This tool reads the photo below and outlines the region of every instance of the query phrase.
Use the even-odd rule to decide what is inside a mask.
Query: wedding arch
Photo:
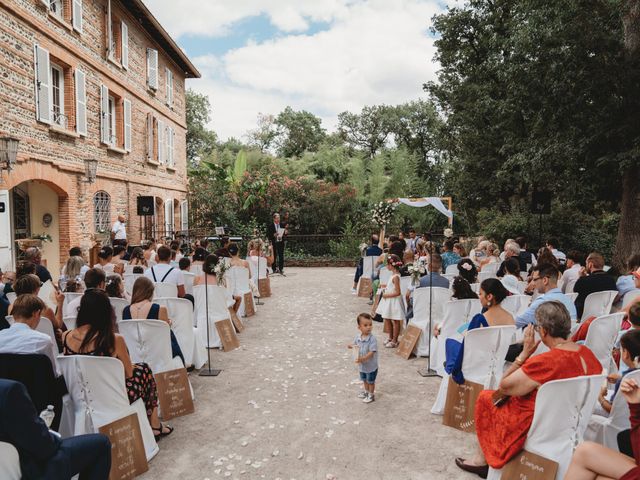
[[[448,223],[451,228],[453,222],[452,201],[452,197],[415,197],[413,198],[399,198],[391,200],[391,201],[404,204],[405,205],[418,208],[427,206],[431,206],[444,215],[448,217]],[[448,205],[448,208],[444,206],[443,200],[447,201]]]

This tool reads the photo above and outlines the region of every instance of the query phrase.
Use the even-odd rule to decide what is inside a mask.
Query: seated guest
[[[68,281],[66,282],[82,280],[84,276],[89,269],[84,260],[81,256],[70,256],[65,264],[62,269],[61,274],[61,279]]]
[[[186,293],[184,285],[184,277],[180,269],[170,266],[171,256],[171,250],[165,246],[159,246],[157,254],[157,264],[145,271],[145,276],[156,283],[167,283],[177,285],[178,298],[184,298],[189,299],[193,304],[193,296]]]
[[[446,274],[447,267],[451,265],[456,265],[461,259],[460,255],[454,251],[454,244],[453,240],[449,239],[444,242],[443,247],[444,252],[441,254],[442,260],[442,269]]]
[[[558,259],[560,265],[562,266],[566,264],[566,254],[558,249],[557,248],[559,244],[558,240],[554,238],[547,239],[546,247],[550,250],[554,257]]]
[[[471,259],[467,258],[463,258],[462,260],[458,262],[458,274],[463,278],[470,284],[473,284],[477,282],[478,271],[475,265]]]
[[[85,286],[85,292],[95,289],[105,290],[106,284],[106,275],[103,269],[93,268],[86,272],[84,280]],[[65,309],[64,316],[77,316],[78,309],[79,309],[82,297],[77,297],[68,303]]]
[[[42,316],[47,307],[41,299],[32,294],[21,294],[12,305],[12,314],[15,322],[8,328],[0,331],[0,353],[29,354],[43,354],[49,357],[55,376],[60,376],[56,361],[58,351],[57,347],[50,336],[36,330]]]
[[[574,292],[578,294],[575,304],[577,311],[578,318],[582,317],[585,302],[588,295],[592,293],[604,291],[617,291],[615,279],[603,270],[605,264],[603,256],[597,252],[591,252],[586,260],[586,267],[580,271],[580,277],[576,282],[574,288]]]
[[[127,293],[126,294],[124,283],[120,275],[115,274],[113,275],[109,275],[106,279],[105,290],[109,297],[126,299],[129,300]]]
[[[456,242],[458,243],[454,243],[453,250],[453,252],[457,254],[461,259],[463,258],[467,258],[467,253],[462,243]]]
[[[191,264],[191,260],[187,257],[182,256],[178,262],[178,266],[181,271],[185,272],[189,272],[190,270]]]
[[[570,298],[564,294],[557,286],[558,278],[560,274],[557,268],[551,264],[538,263],[533,269],[532,278],[530,283],[530,287],[535,288],[540,295],[529,306],[526,311],[516,317],[516,326],[519,328],[524,328],[530,324],[534,324],[536,319],[535,311],[545,302],[554,301],[558,301],[562,303],[569,313],[571,320],[577,320],[576,308]]]
[[[520,266],[516,257],[512,256],[506,259],[502,264],[501,268],[503,269],[502,273],[501,282],[508,291],[510,295],[518,295],[521,293],[519,289],[520,275]]]
[[[219,261],[218,257],[214,254],[209,254],[205,260],[203,267],[203,272],[194,278],[194,287],[200,285],[218,285],[218,279],[216,273],[216,267]],[[241,303],[242,297],[237,295],[233,295],[225,288],[225,295],[227,296],[228,304],[232,307],[235,312],[237,312]]]
[[[382,247],[380,239],[383,235],[383,230],[380,235],[373,234],[370,239],[370,243],[366,248],[363,253],[365,257],[374,256],[378,256],[382,255]],[[357,293],[356,290],[358,282],[363,272],[363,263],[364,259],[361,257],[358,262],[358,263],[354,277],[354,282],[352,288],[352,293]]]
[[[535,313],[536,327],[542,342],[551,350],[531,357],[539,345],[534,336],[534,324],[529,325],[525,330],[524,349],[509,369],[504,374],[497,391],[486,390],[480,393],[475,408],[476,431],[481,451],[472,459],[468,461],[461,458],[456,458],[456,465],[462,469],[486,478],[488,465],[499,470],[513,457],[523,449],[533,419],[537,389],[543,384],[553,380],[572,378],[585,375],[596,375],[601,373],[602,367],[599,361],[588,348],[567,340],[571,330],[571,319],[567,310],[561,302],[547,301],[538,307]]]
[[[115,245],[113,248],[113,254],[111,262],[114,266],[114,271],[120,274],[124,273],[124,258],[127,252],[126,246],[120,245]]]
[[[131,304],[123,309],[123,320],[139,319],[163,320],[171,326],[171,321],[168,315],[168,311],[166,307],[153,302],[155,285],[146,277],[138,277],[134,283],[132,293]],[[184,365],[184,357],[174,333],[171,329],[170,334],[172,353],[172,357],[179,356],[182,360]]]
[[[249,262],[240,258],[239,255],[239,249],[238,245],[234,243],[229,243],[227,250],[230,256],[230,260],[229,264],[232,268],[234,266],[243,267],[249,270],[249,276],[251,276]]]
[[[41,282],[37,276],[33,274],[30,274],[19,277],[14,284],[14,290],[18,298],[19,296],[32,294],[37,296],[40,290]],[[57,306],[55,313],[50,307],[45,307],[42,312],[42,317],[45,317],[49,319],[57,333],[66,330],[66,328],[62,320],[62,313],[64,301],[64,294],[55,289],[55,293]],[[12,315],[14,303],[9,308],[8,314]]]
[[[610,413],[612,408],[613,402],[618,392],[622,380],[625,375],[640,368],[640,332],[635,325],[634,328],[626,332],[620,339],[620,347],[621,373],[610,374],[606,379],[611,383],[615,383],[613,394],[609,399],[607,386],[602,387],[598,400],[599,404],[606,413]]]
[[[53,281],[50,272],[41,263],[42,257],[41,250],[37,247],[31,247],[26,250],[24,258],[25,262],[30,262],[36,265],[36,271],[35,273],[39,278],[42,283],[46,283],[48,281]]]
[[[100,269],[104,270],[107,275],[114,273],[114,265],[111,261],[113,257],[113,249],[108,246],[103,246],[98,253],[98,263],[92,266],[93,268]]]
[[[17,276],[16,272],[8,271],[2,273],[2,277],[3,287],[1,293],[5,294],[13,291],[12,286],[15,281]]]
[[[64,480],[80,474],[80,479],[107,480],[111,469],[111,444],[107,436],[102,434],[88,434],[61,439],[59,435],[50,431],[36,410],[23,384],[12,380],[0,379],[0,441],[12,444],[18,450],[22,478],[31,479]]]
[[[582,442],[575,451],[570,465],[563,480],[595,480],[599,479],[636,480],[640,478],[640,426],[640,389],[636,380],[629,378],[621,382],[620,389],[629,405],[630,412],[631,436],[632,449],[635,459],[617,451],[612,450],[600,444],[589,442]]]
[[[172,252],[172,256],[173,258],[175,252],[175,256],[174,260],[178,263],[182,257],[183,259],[183,255],[180,250],[180,241],[176,240],[173,240],[170,244],[170,246],[169,246],[173,253]]]
[[[147,261],[145,258],[143,249],[140,247],[135,247],[132,251],[130,256],[129,265],[134,266],[138,266],[148,267]]]
[[[520,254],[520,248],[518,244],[513,241],[505,243],[504,250],[504,259],[501,264],[497,271],[496,276],[501,279],[505,274],[505,263],[508,259],[512,258],[517,262],[519,271],[526,271],[526,263],[520,259],[519,252]]]
[[[484,267],[501,262],[499,257],[500,253],[499,246],[492,242],[485,242],[483,252],[484,250],[484,256],[481,256],[478,260],[478,268],[481,272]]]
[[[580,271],[582,270],[583,256],[582,254],[572,249],[567,255],[566,260],[566,268],[559,283],[559,287],[563,293],[573,293],[575,285],[580,276]]]
[[[628,274],[619,276],[616,282],[616,286],[619,293],[618,294],[619,298],[622,298],[627,293],[637,288],[635,284],[634,277],[633,273],[640,268],[640,254],[635,254],[628,259],[626,265]]]
[[[194,252],[192,262],[192,266],[195,265],[203,265],[204,262],[208,254],[207,250],[204,250],[206,249],[199,247],[201,248],[196,248]]]
[[[156,439],[168,435],[174,430],[170,427],[160,423],[157,411],[158,404],[156,384],[151,370],[146,363],[132,364],[124,339],[121,335],[114,332],[115,314],[108,297],[104,291],[94,289],[86,292],[82,298],[75,329],[65,332],[63,339],[63,355],[87,355],[113,357],[119,359],[124,366],[125,382],[130,404],[141,398],[144,402],[148,419]]]
[[[536,257],[531,252],[527,251],[527,241],[526,237],[520,236],[515,239],[515,242],[520,246],[520,252],[519,257],[521,264],[524,263],[525,267],[528,265],[535,266],[536,262],[537,264]],[[526,271],[526,268],[521,270]]]
[[[152,263],[156,261],[156,255],[157,243],[155,239],[149,239],[143,244],[144,256],[147,263],[151,262]]]
[[[220,241],[221,247],[217,250],[215,251],[215,255],[217,255],[219,259],[220,258],[230,258],[230,255],[228,251],[228,248],[231,242],[228,236],[225,235],[221,237]]]
[[[477,299],[478,295],[474,292],[469,283],[466,279],[460,276],[454,277],[451,287],[452,289],[452,299],[460,300],[465,299]]]

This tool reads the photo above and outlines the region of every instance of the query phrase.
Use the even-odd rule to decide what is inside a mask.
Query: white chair
[[[452,274],[446,273],[442,275],[443,277],[447,278],[447,281],[448,279],[450,284],[451,284],[455,277],[459,275],[457,274]]]
[[[613,361],[612,352],[621,329],[621,325],[625,314],[621,312],[602,316],[595,319],[589,326],[585,342],[585,346],[589,348],[598,359],[602,365],[603,369],[612,372],[615,362]]]
[[[188,294],[193,295],[193,285],[195,278],[195,274],[190,272],[184,271],[183,270],[183,275],[185,283],[184,284],[185,292]]]
[[[486,271],[484,268],[482,271],[478,273],[478,283],[481,283],[480,284],[485,280],[492,278],[497,278],[496,273],[495,271],[490,271],[492,270]]]
[[[622,393],[618,392],[613,402],[611,411],[608,417],[594,414],[590,418],[588,426],[583,438],[588,441],[594,441],[614,450],[618,451],[617,434],[630,428],[630,413],[627,401]],[[640,383],[640,370],[626,374],[625,378],[634,379]]]
[[[479,293],[480,287],[480,283],[476,282],[477,283],[472,283],[470,286],[473,291],[477,294]]]
[[[178,290],[177,285],[169,283],[160,282],[156,282],[154,285],[154,298],[163,298],[167,297],[174,298],[178,298]]]
[[[268,271],[267,262],[266,258],[262,257],[255,256],[251,256],[246,258],[249,263],[251,274],[251,280],[256,287],[256,292],[255,296],[260,297],[258,289],[258,280],[260,280],[268,278]]]
[[[566,296],[569,297],[574,304],[578,296],[578,293],[570,292],[572,293],[565,293]]]
[[[202,269],[202,264],[192,264],[190,268],[190,273],[193,273],[196,277],[202,274],[203,270]]]
[[[10,292],[6,294],[6,295],[10,303],[10,304],[14,303],[17,297],[17,294],[14,292]]]
[[[136,319],[132,320],[124,320],[118,323],[119,332],[124,338],[128,348],[132,363],[147,363],[153,372],[155,374],[176,369],[183,367],[182,362],[179,357],[172,357],[171,348],[170,328],[167,322],[160,320],[145,320]]]
[[[502,376],[505,363],[504,359],[510,344],[512,345],[516,330],[515,326],[498,326],[478,328],[467,332],[465,339],[464,357],[462,363],[462,372],[465,379],[483,385],[485,389],[496,389]],[[443,415],[448,389],[449,375],[445,373],[442,379],[436,399],[430,413]]]
[[[225,288],[217,285],[207,285],[205,291],[205,285],[198,285],[194,287],[195,310],[194,311],[199,338],[205,346],[209,348],[220,348],[222,345],[215,326],[215,322],[232,318],[228,309],[227,294]],[[207,342],[207,306],[208,304],[209,334],[209,342]]]
[[[581,319],[583,321],[590,317],[599,317],[610,313],[614,301],[618,293],[619,292],[615,291],[608,291],[596,292],[589,294],[585,300],[583,312]]]
[[[501,307],[510,313],[514,318],[527,308],[531,297],[524,295],[510,295],[505,298],[501,303]]]
[[[482,271],[478,273],[482,273],[493,274],[493,277],[487,277],[490,278],[495,278],[495,276],[500,266],[500,262],[495,262],[484,265],[482,268]]]
[[[429,356],[430,349],[429,340],[429,330],[443,321],[445,306],[450,298],[450,293],[449,289],[440,287],[423,287],[417,288],[413,291],[413,317],[409,323],[423,330],[414,349],[417,356]],[[429,321],[431,311],[431,322]]]
[[[109,299],[112,306],[114,310],[117,323],[123,319],[123,312],[124,308],[128,306],[131,303],[125,299],[121,298],[114,297],[110,297]]]
[[[446,357],[445,347],[447,338],[455,337],[459,328],[470,321],[475,315],[481,312],[482,308],[479,299],[463,299],[461,300],[452,300],[447,302],[444,307],[444,314],[439,336],[432,338],[432,342],[433,354],[431,358],[431,368],[437,371],[440,376],[445,376],[444,364]]]
[[[125,266],[123,274],[133,274],[134,272],[133,273],[135,266],[133,265],[126,264]]]
[[[54,328],[52,323],[49,319],[45,317],[41,317],[36,330],[40,332],[49,335],[52,339],[55,346],[56,340]]]
[[[68,330],[72,330],[72,329],[76,328],[76,326],[77,316],[70,316],[68,317],[63,317],[63,321]]]
[[[239,296],[241,297],[241,303],[238,312],[241,316],[245,317],[246,308],[245,303],[245,294],[250,293],[251,295],[247,296],[252,304],[254,313],[255,311],[255,304],[253,301],[253,295],[250,283],[250,277],[249,279],[250,270],[244,267],[238,266],[233,266],[224,274],[227,279],[228,287],[230,287],[232,295]]]
[[[526,281],[519,281],[518,284],[518,291],[521,293],[519,294],[524,294],[525,291],[528,284]]]
[[[137,278],[144,276],[144,274],[129,274],[125,273],[123,277],[124,278],[125,290],[129,295],[131,295],[133,290],[133,286]]]
[[[523,449],[559,463],[559,467],[555,478],[559,480],[563,479],[570,463],[574,450],[582,440],[599,393],[600,386],[605,379],[605,375],[593,375],[553,381],[548,382],[539,387],[535,404],[534,417]],[[488,480],[500,480],[501,471],[489,468]]]
[[[65,379],[71,400],[66,408],[71,408],[73,412],[66,412],[74,417],[74,435],[97,433],[100,427],[134,413],[137,414],[146,454],[147,460],[151,460],[159,450],[147,418],[144,401],[140,399],[136,400],[133,404],[129,404],[125,383],[125,374],[122,362],[116,358],[76,355],[58,357],[58,364]]]
[[[82,297],[83,293],[71,292],[65,292],[64,294],[63,313],[63,317],[77,316],[77,311],[70,311],[69,306],[71,302],[79,297]]]
[[[458,264],[448,265],[445,271],[445,274],[449,275],[451,274],[455,276],[459,274],[459,271],[457,265]]]
[[[632,301],[639,297],[640,297],[640,289],[635,289],[628,292],[623,296],[622,305],[623,308],[630,304]]]
[[[200,369],[206,361],[206,349],[204,344],[198,336],[194,323],[194,315],[193,306],[189,300],[178,298],[158,298],[153,300],[160,305],[166,307],[168,311],[168,315],[172,322],[171,326],[185,358],[187,365],[192,365]]]
[[[19,455],[17,450],[12,444],[4,442],[0,442],[0,477],[4,480],[20,480],[22,477]]]
[[[404,299],[412,280],[412,277],[410,276],[400,277],[400,285],[401,295]]]

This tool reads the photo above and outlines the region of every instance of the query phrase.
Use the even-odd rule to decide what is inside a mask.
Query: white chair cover
[[[70,316],[68,317],[63,317],[63,321],[68,330],[72,330],[72,329],[76,328],[76,326],[77,316]]]
[[[174,284],[162,282],[155,282],[154,285],[154,298],[163,298],[167,297],[174,298],[178,298],[178,287]]]
[[[524,294],[525,291],[528,284],[526,281],[519,281],[518,284],[518,291],[521,293],[519,294]]]
[[[440,287],[424,287],[413,290],[413,317],[409,323],[421,329],[422,333],[417,343],[414,351],[417,356],[429,356],[430,349],[429,340],[430,331],[436,325],[442,323],[444,316],[444,312],[445,306],[450,298],[450,293],[449,289]],[[429,316],[431,308],[431,323]]]
[[[534,416],[525,445],[526,450],[557,462],[559,466],[556,476],[557,480],[563,479],[570,463],[574,450],[582,440],[599,393],[600,387],[605,379],[605,375],[593,375],[553,381],[546,383],[539,388],[536,399]],[[488,480],[499,480],[502,471],[489,468]]]
[[[455,276],[459,274],[458,267],[457,269],[457,265],[458,264],[448,265],[445,271],[445,274],[450,274]]]
[[[69,292],[65,292],[64,294],[63,313],[63,317],[69,317],[73,316],[73,317],[77,316],[77,311],[71,311],[69,308],[69,303],[74,300],[83,295],[83,293]]]
[[[412,278],[411,276],[400,277],[400,286],[401,294],[402,298],[405,298],[406,292],[407,294],[408,289],[411,284]]]
[[[224,274],[227,279],[228,287],[230,284],[232,296],[233,295],[242,297],[240,306],[238,312],[241,316],[245,317],[246,308],[245,305],[245,299],[244,295],[247,293],[251,293],[250,300],[253,306],[253,310],[255,311],[255,303],[253,303],[253,295],[249,277],[250,273],[250,270],[244,267],[238,266],[233,266]]]
[[[581,321],[582,321],[592,316],[599,317],[610,313],[614,301],[618,293],[619,292],[615,291],[609,291],[595,292],[588,295],[585,301]]]
[[[202,274],[203,270],[202,269],[202,264],[192,264],[190,268],[190,273],[193,273],[196,277]]]
[[[131,295],[135,281],[138,277],[144,276],[144,274],[129,274],[125,273],[123,277],[124,278],[125,290],[129,295]]]
[[[565,293],[566,296],[570,298],[573,303],[574,303],[578,296],[578,293],[570,292],[572,293]]]
[[[132,363],[147,363],[151,369],[155,374],[180,368],[183,366],[179,357],[172,357],[171,350],[170,328],[168,324],[161,320],[143,320],[135,319],[133,320],[124,320],[118,323],[119,333],[124,337],[131,359]]]
[[[444,363],[446,359],[445,346],[447,338],[455,337],[458,329],[463,325],[471,320],[473,316],[481,312],[482,307],[478,299],[464,299],[462,300],[452,300],[447,302],[444,306],[444,312],[440,335],[432,338],[433,355],[431,358],[431,368],[437,371],[439,375],[444,377],[446,373],[444,367]]]
[[[639,297],[640,297],[640,289],[635,289],[626,293],[623,298],[622,305],[623,308],[630,304],[633,300]]]
[[[486,273],[493,274],[494,276],[492,277],[487,277],[490,278],[495,278],[495,276],[500,267],[500,262],[494,262],[487,264],[482,267],[482,271],[478,273]]]
[[[476,282],[477,283],[473,283],[470,285],[472,290],[477,294],[479,293],[480,285],[480,283]]]
[[[49,319],[45,317],[41,317],[36,330],[42,333],[44,333],[50,336],[56,345],[56,340],[54,328],[52,323]]]
[[[266,279],[268,276],[268,271],[267,262],[266,258],[262,257],[254,256],[250,256],[245,259],[249,262],[251,274],[251,282],[256,286],[254,296],[260,297],[258,289],[258,279]]]
[[[231,318],[227,303],[227,295],[224,287],[213,285],[206,286],[207,290],[205,290],[205,285],[194,286],[195,309],[194,311],[198,333],[203,344],[210,348],[217,348],[221,347],[221,342],[214,322]],[[208,302],[209,336],[209,342],[207,343],[207,304]]]
[[[449,282],[451,286],[451,284],[456,276],[458,275],[456,274],[443,274],[442,276],[446,278]]]
[[[20,480],[22,477],[18,451],[16,449],[12,444],[4,442],[0,442],[0,477],[4,480]]]
[[[144,444],[147,460],[151,460],[159,450],[148,420],[144,403],[142,399],[136,400],[133,404],[129,404],[125,383],[125,376],[123,364],[117,358],[76,355],[58,357],[58,364],[63,374],[68,388],[71,401],[65,408],[72,408],[72,412],[65,412],[74,416],[74,435],[79,435],[98,432],[99,427],[134,413],[137,414]]]
[[[136,266],[127,264],[125,266],[123,274],[133,274],[133,271],[135,267]],[[143,268],[144,270],[144,267]]]
[[[366,278],[372,278],[375,268],[375,263],[378,257],[377,255],[371,255],[367,256],[364,256],[362,260],[363,260],[363,272],[362,276]]]
[[[172,322],[171,328],[174,332],[183,354],[187,365],[192,365],[200,369],[206,361],[206,349],[203,343],[197,334],[194,324],[194,315],[193,306],[189,300],[178,298],[158,298],[153,301],[167,308],[169,317]]]
[[[528,307],[531,297],[527,295],[510,295],[505,298],[501,303],[501,307],[509,312],[514,318]]]
[[[16,300],[17,296],[18,295],[14,292],[10,292],[6,294],[6,295],[11,305]]]
[[[598,359],[602,365],[603,369],[612,372],[611,365],[615,366],[612,355],[612,351],[614,347],[620,331],[622,322],[625,314],[621,312],[602,316],[597,318],[590,324],[585,341],[585,345],[591,350]]]
[[[184,271],[182,271],[185,283],[184,285],[185,291],[188,294],[193,295],[193,285],[195,277],[195,274],[190,272]]]
[[[480,284],[485,280],[492,278],[497,278],[496,273],[497,272],[490,270],[486,270],[490,267],[488,266],[478,273],[478,283],[481,283]]]
[[[117,323],[123,319],[123,309],[131,303],[125,299],[121,298],[114,297],[110,297],[109,299],[112,306],[114,310]]]
[[[595,414],[592,415],[584,435],[584,439],[588,441],[594,441],[614,450],[618,452],[618,447],[617,436],[620,432],[630,428],[630,413],[627,401],[622,393],[618,392],[613,402],[611,411],[608,417]],[[632,378],[640,382],[640,370],[628,373],[625,378]]]

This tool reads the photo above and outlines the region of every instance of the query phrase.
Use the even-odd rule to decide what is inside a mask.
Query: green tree
[[[390,135],[393,129],[394,113],[394,108],[385,105],[365,106],[360,113],[343,112],[338,115],[338,130],[345,142],[354,149],[362,150],[369,159],[373,159],[378,152],[385,146]]]
[[[216,146],[217,137],[215,133],[207,128],[210,118],[210,104],[207,96],[188,89],[186,92],[186,122],[187,126],[186,141],[186,145],[187,159],[190,165],[194,165],[196,160],[209,156],[214,150]]]
[[[276,141],[278,154],[283,157],[301,157],[305,151],[315,152],[323,141],[326,135],[325,131],[322,127],[320,118],[307,111],[295,111],[289,106],[276,117],[275,121],[278,131],[277,139]]]
[[[262,153],[269,151],[278,136],[276,121],[275,115],[266,115],[259,112],[257,120],[257,128],[249,131],[247,134],[248,146],[255,148]]]

